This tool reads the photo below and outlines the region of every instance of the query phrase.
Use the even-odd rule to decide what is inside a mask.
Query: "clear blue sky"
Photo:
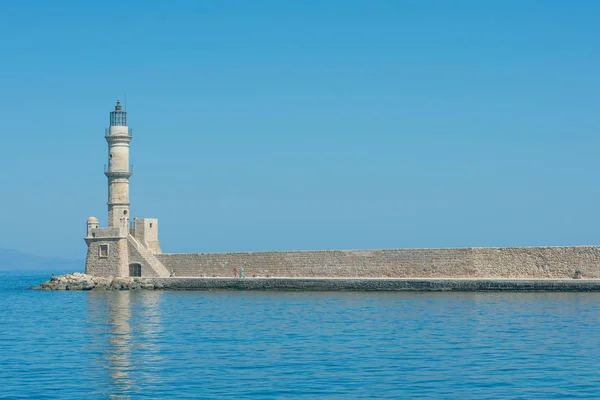
[[[4,1],[0,7],[0,110],[2,138],[0,217],[0,246],[45,255],[76,258],[85,256],[85,218],[95,214],[106,225],[106,179],[102,171],[108,155],[103,135],[114,102],[126,92],[130,126],[134,132],[130,156],[135,169],[131,182],[132,216],[159,218],[164,252],[250,251],[300,249],[550,245],[600,244],[600,1],[313,1],[29,1]]]

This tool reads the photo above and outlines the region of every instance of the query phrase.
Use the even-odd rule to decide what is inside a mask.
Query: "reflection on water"
[[[92,399],[181,398],[392,398],[583,398],[597,398],[600,385],[600,293],[310,293],[288,292],[49,292],[27,291],[25,287],[41,282],[45,277],[0,279],[0,297],[5,305],[0,308],[0,398],[88,398]]]
[[[129,398],[130,394],[139,393],[141,387],[148,387],[160,381],[158,369],[152,367],[160,364],[161,360],[159,340],[162,330],[160,320],[160,304],[161,292],[140,292],[119,291],[115,292],[90,292],[87,297],[87,311],[89,337],[93,339],[89,346],[89,351],[96,356],[94,364],[107,372],[103,394],[107,394],[112,397]],[[132,320],[132,315],[135,311],[136,318]]]

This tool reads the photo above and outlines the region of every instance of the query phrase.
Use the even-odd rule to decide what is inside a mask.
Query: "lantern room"
[[[115,105],[115,110],[110,112],[110,126],[127,126],[127,112],[123,110],[120,102],[118,99],[116,106]]]

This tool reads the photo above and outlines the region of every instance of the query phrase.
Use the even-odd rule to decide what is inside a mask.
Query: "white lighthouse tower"
[[[129,147],[132,136],[127,124],[127,112],[123,110],[119,100],[110,115],[110,125],[106,132],[105,138],[108,143],[108,166],[105,173],[108,179],[108,227],[118,227],[126,232],[128,228],[130,213],[129,190],[129,179],[132,175],[129,162]]]
[[[132,174],[129,162],[129,148],[132,137],[127,120],[127,114],[118,100],[115,108],[110,114],[110,124],[105,133],[105,138],[108,144],[108,164],[104,171],[108,181],[108,227],[100,229],[98,221],[95,217],[90,217],[87,222],[87,233],[85,240],[88,247],[86,262],[86,274],[100,276],[168,276],[169,272],[155,256],[161,252],[158,236],[158,220],[153,218],[141,218],[135,219],[131,227],[129,223],[130,216],[129,179]]]

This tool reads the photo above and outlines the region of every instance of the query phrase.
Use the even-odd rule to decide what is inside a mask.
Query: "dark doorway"
[[[139,264],[130,264],[129,267],[130,276],[133,277],[141,277],[141,265]]]

